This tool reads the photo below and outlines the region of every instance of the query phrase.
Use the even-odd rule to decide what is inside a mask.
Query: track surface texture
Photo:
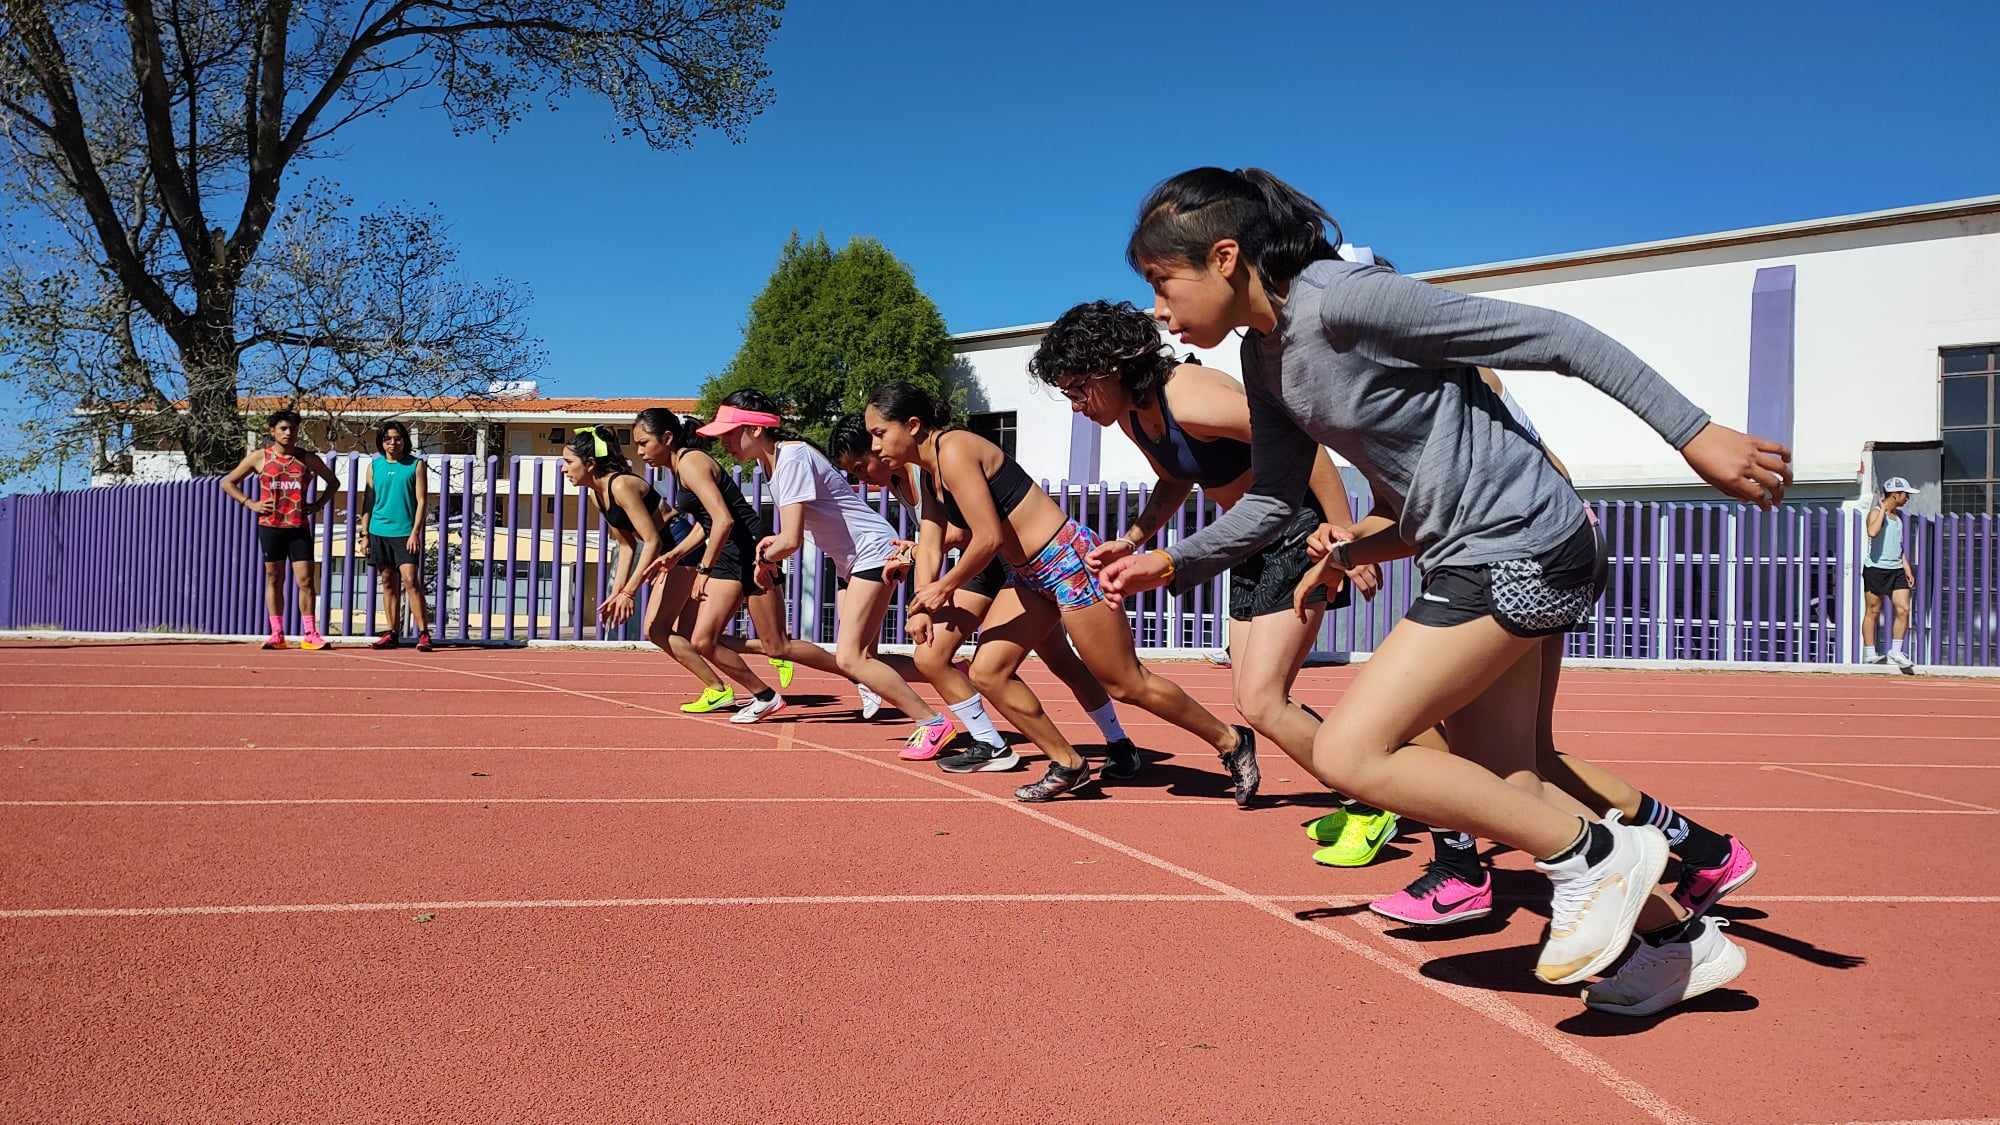
[[[1411,829],[1366,870],[1315,867],[1300,825],[1330,806],[1319,785],[1271,746],[1259,806],[1238,812],[1214,753],[1141,712],[1123,714],[1150,763],[1141,778],[1042,806],[1017,805],[1010,791],[1042,769],[958,778],[895,757],[906,722],[858,720],[851,686],[801,670],[785,718],[750,728],[678,713],[694,681],[663,656],[606,651],[264,652],[236,645],[11,644],[0,657],[0,1121],[1295,1121],[1326,1115],[1412,1121],[1922,1122],[2000,1120],[2000,996],[1987,986],[2000,903],[1992,842],[2000,813],[2000,685],[1954,679],[1570,671],[1555,720],[1561,742],[1754,848],[1762,873],[1718,910],[1750,960],[1736,984],[1647,1020],[1596,1014],[1531,976],[1548,890],[1523,857],[1497,850],[1497,913],[1458,929],[1404,929],[1364,909],[1417,874],[1430,845]],[[1087,755],[1101,752],[1095,728],[1038,663],[1024,672]],[[1221,714],[1232,715],[1226,668],[1156,664]],[[1296,695],[1323,712],[1352,682],[1348,668],[1308,668]]]

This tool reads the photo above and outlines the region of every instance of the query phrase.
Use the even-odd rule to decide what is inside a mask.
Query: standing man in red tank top
[[[286,648],[283,626],[284,572],[289,561],[298,591],[303,630],[300,648],[313,651],[327,647],[316,620],[315,557],[311,519],[338,491],[340,481],[317,454],[297,445],[302,418],[295,410],[282,409],[269,415],[267,422],[270,444],[247,455],[221,482],[225,493],[257,514],[258,538],[264,561],[266,606],[271,632],[262,647],[269,650]],[[259,478],[259,498],[253,501],[239,488],[242,481],[254,474]],[[316,476],[325,483],[311,502],[306,497],[307,474]]]

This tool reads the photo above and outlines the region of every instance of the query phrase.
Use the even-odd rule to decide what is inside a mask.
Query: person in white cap
[[[1910,594],[1915,579],[1905,548],[1905,522],[1900,513],[1913,491],[1907,479],[1891,476],[1883,484],[1883,499],[1867,514],[1864,565],[1865,610],[1862,622],[1865,660],[1872,664],[1890,663],[1913,675],[1914,663],[1903,650],[1910,619]],[[1891,641],[1886,655],[1878,650],[1876,638],[1883,597],[1890,598],[1894,611]]]

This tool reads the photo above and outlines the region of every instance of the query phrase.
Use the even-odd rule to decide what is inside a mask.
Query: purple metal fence
[[[1594,503],[1611,563],[1607,590],[1589,624],[1567,637],[1567,652],[1579,657],[1848,664],[1862,659],[1861,513],[1820,506],[1790,506],[1768,514],[1730,504]],[[213,479],[12,497],[0,501],[0,625],[84,630],[252,634],[264,631],[262,581],[252,516],[228,500]],[[605,629],[594,616],[618,559],[618,547],[588,499],[562,479],[558,459],[429,456],[432,504],[422,538],[426,594],[439,640],[507,643],[531,639],[638,638],[644,611],[620,630]],[[1911,656],[1923,665],[2000,666],[2000,529],[1993,516],[1910,517],[1907,539],[1918,582],[1912,597]],[[365,635],[388,626],[349,504],[363,459],[350,453],[330,459],[344,488],[316,517],[320,622],[330,634]],[[1180,598],[1149,592],[1127,605],[1137,640],[1142,647],[1207,650],[1227,645],[1226,586],[1219,578]],[[1379,644],[1417,593],[1418,578],[1408,560],[1385,567],[1382,593],[1325,617],[1318,648],[1363,653]],[[1146,486],[1043,482],[1067,512],[1110,536],[1129,526],[1148,499]],[[791,629],[810,640],[832,640],[832,569],[809,546],[786,573]],[[1159,537],[1169,544],[1213,521],[1218,509],[1197,492]],[[873,489],[866,496],[906,536],[915,532],[914,514]],[[738,477],[752,503],[764,511],[764,481],[754,472]],[[884,624],[883,642],[902,640],[901,599]],[[297,628],[298,609],[287,580],[287,628]],[[671,480],[656,473],[656,484],[671,494]]]

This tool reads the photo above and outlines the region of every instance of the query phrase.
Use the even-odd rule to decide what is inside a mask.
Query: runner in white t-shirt
[[[784,432],[776,403],[759,391],[745,389],[724,397],[712,422],[697,432],[719,438],[732,457],[760,462],[772,484],[779,531],[758,543],[759,565],[773,567],[800,548],[808,531],[820,551],[831,559],[842,587],[838,600],[835,664],[841,674],[880,695],[888,703],[919,722],[907,741],[928,759],[956,732],[952,722],[926,704],[896,671],[873,654],[871,640],[878,636],[893,594],[894,562],[899,556],[893,529],[880,514],[865,504],[819,449]],[[812,665],[808,642],[792,641],[786,657]]]

